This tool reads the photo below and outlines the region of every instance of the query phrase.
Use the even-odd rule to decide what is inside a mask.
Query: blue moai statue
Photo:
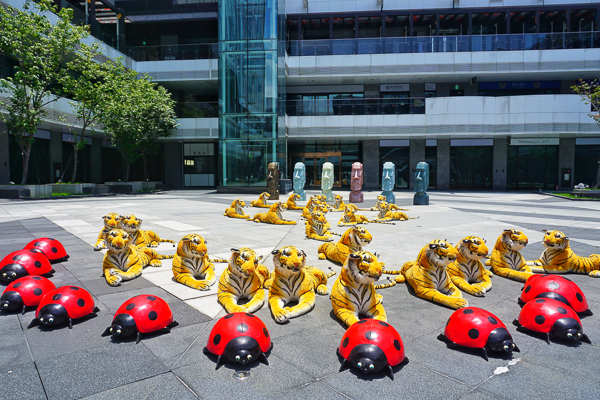
[[[413,201],[413,205],[429,205],[429,196],[427,192],[426,192],[429,185],[429,165],[425,162],[418,162],[415,173],[415,193]]]
[[[391,204],[395,204],[395,196],[393,192],[394,187],[395,183],[395,167],[394,163],[390,162],[385,162],[383,166],[382,179],[382,191],[381,195],[386,196],[386,202]]]
[[[301,162],[297,162],[294,168],[293,179],[293,183],[294,193],[300,195],[300,201],[306,201],[306,193],[304,189],[306,178],[306,173],[305,164]]]

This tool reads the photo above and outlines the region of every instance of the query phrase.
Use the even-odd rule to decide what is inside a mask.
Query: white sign
[[[531,146],[552,145],[559,145],[559,138],[518,138],[520,139],[511,138],[510,146]]]
[[[380,92],[409,92],[410,90],[410,85],[408,84],[380,84]]]
[[[436,83],[425,83],[425,91],[436,91]]]

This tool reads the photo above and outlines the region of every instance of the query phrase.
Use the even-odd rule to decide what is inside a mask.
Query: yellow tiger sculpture
[[[97,241],[94,247],[94,251],[98,251],[106,248],[105,240],[108,233],[113,229],[118,229],[119,227],[120,219],[122,218],[119,214],[115,213],[109,213],[102,217],[104,225],[103,229],[99,233]]]
[[[161,239],[157,233],[149,230],[141,230],[142,220],[134,215],[126,215],[121,218],[120,223],[121,229],[125,230],[131,237],[131,244],[140,247],[144,246],[147,247],[157,247],[159,242],[165,242],[172,243],[175,247],[175,241],[167,239]]]
[[[371,208],[370,210],[373,211],[379,211],[380,209],[379,207],[381,202],[385,202],[386,200],[386,196],[384,195],[380,195],[377,197],[377,201],[376,206]],[[409,211],[409,209],[406,209],[400,208],[395,204],[388,203],[389,205],[389,210],[392,211]]]
[[[263,305],[265,301],[265,282],[271,277],[267,267],[259,263],[260,258],[255,251],[246,247],[238,249],[231,249],[232,253],[227,268],[220,277],[218,288],[218,301],[225,308],[228,313],[241,312],[247,312],[252,313],[260,309]],[[238,305],[239,299],[250,299],[245,305]]]
[[[142,274],[142,269],[147,266],[160,267],[161,263],[160,260],[173,258],[174,256],[159,255],[156,250],[146,247],[137,247],[130,244],[131,236],[125,231],[121,229],[113,229],[107,235],[106,240],[106,246],[108,250],[104,256],[103,263],[103,275],[110,286],[118,286],[123,281],[131,280],[138,277]]]
[[[381,297],[377,294],[376,289],[378,287],[373,284],[382,276],[382,267],[375,255],[364,251],[359,251],[349,255],[343,265],[342,270],[332,289],[331,298],[333,310],[337,318],[344,322],[346,325],[351,326],[359,321],[359,314],[367,315],[367,317],[387,322],[386,313],[382,304]]]
[[[285,207],[282,202],[277,202],[270,206],[268,213],[259,213],[252,217],[249,221],[266,223],[280,225],[294,225],[298,223],[295,221],[287,220],[282,218],[282,212]]]
[[[326,205],[319,202],[318,203],[314,203],[314,205],[311,210],[307,207],[302,208],[302,214],[301,218],[306,219],[308,219],[310,215],[313,211],[317,210],[323,213],[324,215],[329,211]]]
[[[305,221],[306,227],[306,236],[311,239],[328,242],[333,240],[332,234],[327,228],[327,221],[325,217],[321,211],[315,209],[310,215],[306,222]]]
[[[416,260],[407,262],[403,266],[399,275],[394,279],[399,283],[407,282],[414,290],[416,295],[421,298],[442,304],[449,307],[456,309],[464,307],[468,305],[467,301],[463,299],[460,291],[452,282],[445,268],[457,259],[458,251],[446,241],[442,240],[433,240],[420,251]]]
[[[408,217],[405,213],[401,212],[395,212],[391,211],[391,204],[383,201],[377,203],[377,208],[379,212],[378,216],[374,220],[373,222],[380,222],[397,220],[404,221],[411,219],[418,219],[418,217]]]
[[[269,205],[267,201],[269,197],[269,193],[268,192],[264,192],[260,194],[258,199],[256,200],[251,201],[250,205],[253,207],[268,208],[272,205]]]
[[[230,207],[226,209],[224,214],[222,215],[232,218],[247,219],[251,217],[243,212],[245,211],[242,209],[246,206],[244,201],[240,199],[235,199],[232,203]]]
[[[275,269],[269,284],[269,305],[273,316],[276,322],[283,323],[290,319],[307,313],[314,308],[316,294],[327,295],[327,279],[335,274],[335,271],[327,275],[318,268],[306,265],[306,253],[294,246],[286,246],[272,252]],[[298,304],[292,307],[285,307],[288,303],[296,300]]]
[[[172,263],[172,270],[176,281],[194,289],[205,290],[209,290],[216,280],[214,265],[211,261],[218,262],[227,262],[227,260],[210,260],[207,251],[206,240],[201,236],[197,234],[188,234],[181,239],[178,245],[176,254]]]
[[[524,282],[532,275],[532,271],[526,264],[525,260],[519,252],[522,249],[528,244],[528,238],[524,233],[516,229],[505,229],[497,240],[489,261],[490,268],[493,273],[500,276],[517,281]]]
[[[569,273],[586,274],[592,277],[600,277],[600,254],[593,254],[588,257],[582,257],[575,254],[571,249],[569,245],[569,239],[563,232],[555,230],[546,230],[543,241],[545,248],[539,260],[527,261],[527,265],[531,267],[532,272],[537,273],[553,273],[560,274]]]
[[[328,243],[323,243],[318,249],[319,259],[329,259],[329,260],[343,265],[350,254],[363,251],[362,246],[369,244],[372,240],[372,236],[365,228],[357,226],[353,226],[344,233],[336,244]]]
[[[346,206],[346,204],[344,201],[342,196],[338,194],[335,194],[334,199],[334,204],[335,205],[331,206],[331,211],[342,212],[343,212]]]
[[[306,208],[308,209],[308,213],[312,212],[315,206],[316,206],[319,204],[321,204],[321,202],[318,195],[314,195],[310,197],[305,207]]]
[[[458,254],[456,261],[447,266],[447,271],[453,284],[461,290],[474,296],[483,297],[485,293],[490,291],[492,287],[492,283],[489,277],[490,272],[485,269],[480,259],[487,257],[489,251],[483,239],[473,236],[468,236],[458,243],[456,247]]]
[[[296,193],[292,193],[289,197],[285,205],[288,210],[302,210],[305,208],[301,206],[298,206],[296,202],[302,197],[300,195]]]
[[[366,224],[370,222],[367,217],[357,214],[357,207],[351,204],[344,207],[344,212],[338,223],[338,226],[352,226],[358,224]]]

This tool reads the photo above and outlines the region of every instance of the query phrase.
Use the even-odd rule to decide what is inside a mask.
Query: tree
[[[100,121],[104,126],[105,132],[110,136],[112,144],[120,150],[126,165],[123,181],[129,181],[130,164],[151,150],[158,138],[169,136],[172,130],[178,126],[174,108],[174,102],[166,89],[153,83],[148,75],[138,76],[137,72],[127,69],[120,60],[107,62],[109,72],[106,76],[105,81],[107,89],[106,101],[103,106]]]
[[[40,0],[35,3],[26,0],[22,10],[0,7],[0,51],[17,61],[14,75],[0,80],[0,90],[9,94],[8,98],[0,101],[0,106],[6,109],[6,114],[0,112],[0,118],[4,121],[20,147],[23,155],[23,175],[21,183],[27,183],[28,164],[35,134],[47,113],[44,107],[62,97],[61,83],[65,75],[65,64],[78,50],[83,45],[80,41],[88,35],[88,28],[84,26],[76,26],[71,24],[73,12],[69,7],[58,11],[56,6],[49,0]]]
[[[600,83],[596,80],[589,82],[580,79],[577,84],[571,87],[575,92],[581,96],[585,104],[591,104],[593,112],[588,115],[600,126]],[[595,182],[593,184],[593,188],[600,188],[600,161],[599,159]]]

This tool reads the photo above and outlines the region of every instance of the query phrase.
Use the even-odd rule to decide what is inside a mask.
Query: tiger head
[[[125,230],[119,229],[112,229],[108,234],[105,239],[106,245],[109,251],[120,253],[127,248],[129,244],[130,236]]]
[[[103,218],[104,226],[107,229],[118,229],[120,221],[123,217],[116,213],[109,213],[102,217]]]
[[[352,221],[355,217],[355,215],[357,211],[357,207],[356,207],[352,205],[347,205],[344,210],[344,220],[347,221]]]
[[[362,246],[369,244],[372,240],[372,236],[364,227],[358,226],[353,226],[346,231],[342,236],[340,242],[350,247],[362,250]]]
[[[259,198],[264,201],[268,200],[270,196],[268,192],[264,192],[260,194]]]
[[[272,251],[273,259],[273,263],[277,272],[285,276],[294,275],[299,273],[304,268],[306,260],[306,253],[294,246],[286,246],[278,250]]]
[[[142,224],[142,220],[138,218],[134,215],[127,215],[121,217],[120,222],[121,228],[130,234],[134,233],[140,229]]]
[[[340,194],[335,194],[334,198],[335,204],[336,205],[337,205],[341,204],[343,200],[343,196],[339,195]]]
[[[460,253],[462,257],[468,260],[479,260],[487,256],[489,251],[485,240],[478,237],[473,236],[469,236],[460,241],[456,246],[456,250]]]
[[[234,208],[238,214],[243,214],[243,213],[242,209],[247,206],[246,205],[244,201],[240,199],[237,199],[233,201],[231,205],[231,208]]]
[[[295,204],[296,202],[296,201],[300,200],[301,196],[299,194],[295,193],[294,193],[290,195],[287,201]]]
[[[231,248],[232,254],[229,261],[228,267],[231,273],[241,276],[246,277],[246,278],[251,276],[255,273],[255,269],[258,265],[259,261],[262,257],[257,256],[256,252],[249,248],[244,247],[239,249]]]
[[[456,260],[458,253],[456,249],[451,244],[444,240],[433,240],[420,251],[417,260],[418,264],[423,266],[432,265],[436,267],[445,267]]]
[[[322,212],[318,210],[314,210],[310,215],[310,223],[313,225],[323,225],[327,222],[325,217],[323,213]]]
[[[543,241],[543,244],[546,248],[554,250],[566,250],[569,246],[569,239],[563,232],[556,230],[544,230],[545,233]]]
[[[518,251],[527,246],[528,242],[528,238],[523,232],[516,229],[505,229],[503,232],[502,240],[508,249]]]
[[[371,284],[380,279],[383,271],[382,267],[376,255],[365,251],[361,251],[350,254],[346,260],[343,267],[356,282],[366,285]]]
[[[318,199],[320,201],[325,204],[326,204],[327,199],[326,195],[322,194],[318,194],[320,195],[316,195],[316,196]]]
[[[188,234],[181,239],[178,245],[177,252],[178,255],[187,257],[192,258],[204,257],[207,253],[207,247],[206,245],[207,241],[201,236],[197,234]]]
[[[282,213],[287,207],[281,202],[277,202],[273,204],[272,204],[269,209],[269,213],[276,213],[281,220],[282,216]]]
[[[380,195],[378,196],[377,197],[377,201],[379,202],[386,201],[386,196],[384,195]]]

